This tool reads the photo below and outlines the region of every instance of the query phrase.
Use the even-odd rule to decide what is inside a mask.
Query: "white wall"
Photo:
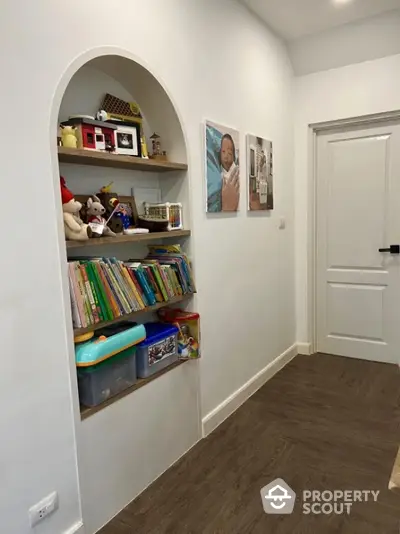
[[[377,59],[400,53],[400,10],[394,10],[382,14],[335,27],[324,31],[293,40],[288,43],[288,48],[295,74],[300,76],[312,73]]]
[[[8,197],[14,201],[2,206],[3,217],[13,217],[13,231],[3,234],[3,246],[8,258],[0,267],[2,276],[0,306],[5,332],[5,367],[2,399],[5,434],[11,442],[1,444],[1,459],[7,476],[15,485],[1,501],[8,534],[24,534],[29,531],[23,522],[28,506],[55,488],[61,493],[60,511],[36,533],[60,533],[80,518],[75,460],[73,413],[78,437],[84,520],[89,534],[97,529],[200,438],[199,418],[205,416],[295,342],[293,210],[292,73],[284,46],[244,8],[230,0],[188,2],[184,0],[118,3],[72,0],[66,4],[43,0],[39,5],[18,0],[3,8],[0,32],[1,49],[13,52],[1,56],[2,94],[6,104],[1,113],[8,132],[2,146],[2,174]],[[202,316],[203,360],[198,364],[186,364],[138,392],[81,424],[78,419],[74,377],[70,396],[69,375],[73,377],[72,331],[64,316],[68,311],[65,262],[58,190],[58,167],[52,159],[54,129],[51,133],[53,99],[66,69],[72,75],[71,64],[82,54],[97,47],[122,49],[150,68],[165,85],[179,113],[188,145],[193,254],[199,293],[193,303]],[[276,210],[271,214],[247,215],[244,176],[240,211],[237,215],[207,216],[204,212],[203,150],[200,124],[206,117],[240,129],[242,156],[246,131],[274,140]],[[124,434],[118,435],[116,421],[129,416],[132,423]],[[20,143],[23,117],[29,118],[30,129],[24,144]],[[287,229],[278,231],[279,216],[286,217]],[[116,5],[118,23],[110,25]],[[15,217],[15,208],[29,217]],[[148,423],[144,440],[139,430]],[[180,418],[181,402],[185,405],[184,416]],[[40,410],[40,427],[34,423]],[[148,450],[148,457],[137,453]]]
[[[310,171],[311,165],[309,158],[310,142],[308,125],[311,124],[398,110],[400,109],[400,54],[390,57],[296,78],[295,107],[295,164],[296,232],[295,236],[296,250],[296,297],[297,341],[302,342],[311,342],[311,327],[309,313],[310,282],[308,275],[309,264],[307,255],[311,242],[311,232],[309,226],[309,218],[312,208],[309,202]]]

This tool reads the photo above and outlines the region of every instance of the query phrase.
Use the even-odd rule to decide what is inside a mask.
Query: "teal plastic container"
[[[143,325],[137,325],[133,326],[125,323],[124,324],[106,328],[99,332],[99,336],[95,337],[88,341],[75,346],[75,355],[77,367],[85,367],[97,364],[116,355],[137,344],[144,340],[146,336],[146,331]]]

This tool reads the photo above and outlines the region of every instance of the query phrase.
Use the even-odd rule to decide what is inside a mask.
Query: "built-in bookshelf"
[[[154,131],[161,136],[162,153],[166,152],[168,159],[152,158],[148,159],[100,151],[57,146],[57,155],[61,175],[65,177],[68,186],[78,201],[84,204],[91,193],[114,181],[113,189],[122,203],[129,203],[131,199],[135,208],[143,203],[180,202],[183,208],[183,220],[190,221],[190,198],[187,177],[187,152],[185,139],[178,115],[164,88],[145,69],[131,61],[112,56],[94,59],[93,68],[88,64],[79,69],[69,83],[60,108],[58,122],[61,123],[77,112],[86,112],[92,116],[96,114],[95,108],[89,109],[92,102],[100,105],[106,93],[130,92],[131,79],[143,80],[133,88],[132,99],[138,102],[143,113],[143,131],[148,143]],[[164,271],[171,283],[163,294],[155,299],[144,298],[142,284],[138,277],[130,276],[141,298],[133,297],[129,290],[130,281],[107,275],[108,267],[104,270],[104,288],[100,270],[96,272],[91,266],[88,271],[86,262],[112,260],[116,263],[124,263],[131,275],[133,274],[126,258],[140,258],[131,263],[145,264],[147,257],[144,245],[181,244],[182,254],[190,250],[191,231],[187,229],[93,238],[83,241],[66,241],[71,299],[75,299],[75,305],[79,305],[78,295],[81,282],[79,273],[75,285],[71,286],[71,264],[80,264],[83,268],[82,277],[92,288],[84,289],[83,294],[93,293],[95,304],[91,302],[93,315],[88,307],[89,319],[82,320],[82,310],[78,310],[79,321],[73,307],[73,332],[75,337],[91,332],[100,333],[106,327],[123,322],[142,322],[155,320],[157,311],[166,307],[179,305],[184,308],[196,290],[194,284],[178,288]],[[86,419],[183,364],[179,361],[147,378],[139,380],[131,387],[93,408],[81,407],[81,420]],[[119,300],[110,312],[110,303]],[[81,100],[88,109],[80,110]],[[124,63],[124,68],[113,68],[120,63]],[[103,292],[108,286],[112,294]],[[151,191],[158,190],[158,196]]]

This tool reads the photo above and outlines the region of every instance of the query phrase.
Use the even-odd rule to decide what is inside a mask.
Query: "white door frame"
[[[308,129],[308,170],[308,219],[307,236],[308,240],[307,253],[307,284],[308,290],[307,295],[308,337],[310,345],[310,354],[316,353],[317,349],[316,306],[317,257],[316,252],[316,244],[317,222],[316,216],[317,198],[317,171],[316,167],[317,155],[317,135],[322,132],[327,131],[334,131],[346,127],[372,126],[378,123],[383,123],[393,121],[400,121],[400,110],[391,112],[374,114],[359,117],[309,124]]]

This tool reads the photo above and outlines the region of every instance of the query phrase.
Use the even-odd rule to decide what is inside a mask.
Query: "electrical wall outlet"
[[[43,520],[49,515],[55,511],[58,507],[58,497],[57,492],[53,492],[41,501],[30,508],[29,511],[30,524],[32,528],[33,527]]]

